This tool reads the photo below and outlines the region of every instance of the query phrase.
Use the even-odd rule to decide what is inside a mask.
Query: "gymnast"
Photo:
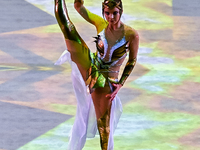
[[[87,9],[85,8],[83,0],[74,0],[74,6],[78,13],[87,21],[96,27],[97,35],[95,38],[96,48],[96,52],[92,53],[84,41],[78,33],[74,25],[69,18],[66,6],[65,0],[55,0],[55,14],[57,21],[64,36],[67,48],[66,52],[60,57],[60,62],[68,54],[70,61],[74,63],[76,66],[80,76],[74,75],[73,83],[77,100],[77,110],[75,122],[71,132],[69,143],[69,150],[81,150],[84,146],[87,137],[94,137],[98,129],[100,137],[101,150],[114,150],[114,139],[113,135],[122,111],[121,103],[117,95],[118,92],[121,88],[132,71],[136,63],[139,44],[139,36],[136,30],[124,24],[121,20],[121,16],[123,12],[122,0],[105,0],[102,4],[102,13],[104,18],[92,13]],[[120,68],[127,55],[128,56],[128,60],[125,66],[122,74],[120,78],[118,76]],[[83,90],[80,91],[81,87],[89,90],[89,94]],[[93,108],[95,113],[95,117],[92,112]]]

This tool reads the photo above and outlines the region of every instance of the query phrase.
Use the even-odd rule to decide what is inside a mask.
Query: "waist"
[[[120,71],[116,69],[113,68],[118,68],[118,67],[122,65],[120,64],[118,64],[112,61],[110,62],[106,62],[101,59],[98,57],[96,57],[95,60],[95,62],[94,62],[98,69],[102,70],[102,72],[106,72],[117,73]]]

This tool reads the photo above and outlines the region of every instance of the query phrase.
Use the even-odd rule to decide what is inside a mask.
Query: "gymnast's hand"
[[[107,94],[106,97],[108,97],[110,101],[114,101],[113,100],[121,87],[122,87],[122,84],[120,84],[112,83],[114,91],[110,94]]]

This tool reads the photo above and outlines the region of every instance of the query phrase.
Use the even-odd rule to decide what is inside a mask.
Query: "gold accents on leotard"
[[[85,43],[79,35],[70,19],[69,18],[67,11],[66,4],[65,5],[65,0],[55,0],[55,15],[58,23],[65,38],[66,39],[67,39],[78,42],[78,43],[83,45],[83,46],[87,48],[87,45]]]
[[[132,71],[136,63],[137,59],[138,58],[136,58],[132,60],[127,62],[127,63],[124,70],[120,80],[119,83],[123,85],[128,77]]]
[[[103,150],[107,150],[109,138],[110,132],[110,125],[109,127],[110,119],[110,109],[112,108],[109,108],[102,117],[97,120],[97,124],[100,136],[101,145],[101,149]]]

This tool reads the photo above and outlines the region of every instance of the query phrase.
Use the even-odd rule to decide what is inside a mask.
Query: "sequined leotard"
[[[114,82],[118,82],[118,75],[120,67],[121,66],[124,59],[127,55],[128,49],[127,44],[128,46],[128,42],[125,38],[125,36],[123,36],[123,38],[117,42],[116,42],[114,46],[113,45],[109,51],[108,50],[108,44],[107,40],[105,36],[105,28],[103,31],[99,33],[99,34],[96,38],[95,43],[96,41],[97,52],[95,53],[91,53],[91,57],[92,63],[88,73],[88,80],[86,83],[88,82],[90,91],[91,93],[95,88],[100,87],[104,87],[107,81],[112,91],[112,88],[111,83]]]

